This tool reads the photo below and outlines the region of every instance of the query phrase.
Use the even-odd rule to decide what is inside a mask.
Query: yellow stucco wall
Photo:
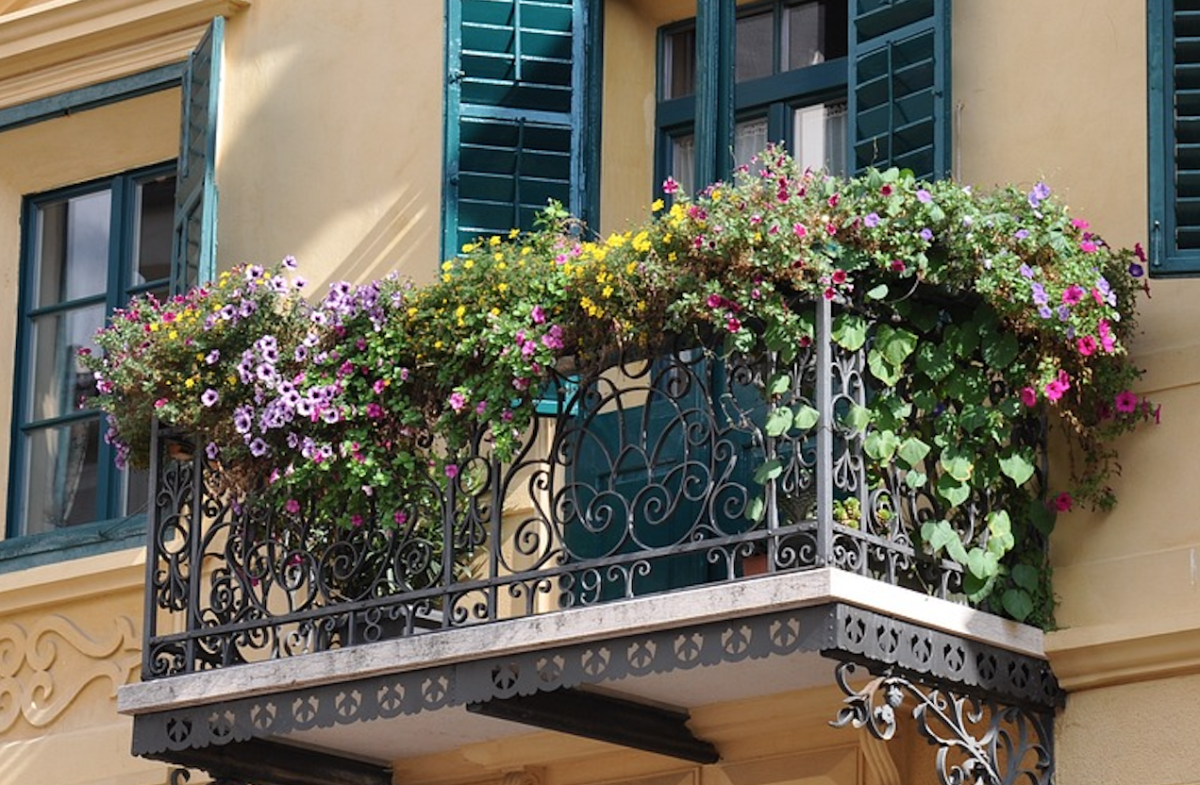
[[[443,69],[443,3],[435,1],[401,2],[346,0],[330,3],[261,0],[227,24],[226,75],[219,135],[218,180],[221,196],[218,255],[222,266],[244,261],[271,262],[291,253],[299,259],[302,272],[321,290],[325,280],[377,278],[396,268],[420,280],[433,277],[439,260]]]

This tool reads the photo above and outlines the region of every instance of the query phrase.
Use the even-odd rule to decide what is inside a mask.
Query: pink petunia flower
[[[806,227],[800,223],[794,223],[793,230],[796,236],[802,238],[806,236],[808,232]]]
[[[1137,396],[1129,390],[1124,390],[1115,397],[1115,407],[1118,412],[1128,414],[1136,411],[1138,404]]]
[[[1096,351],[1097,345],[1095,339],[1091,336],[1083,336],[1077,340],[1077,347],[1080,354],[1084,356],[1090,356]]]
[[[1029,385],[1021,390],[1020,395],[1021,403],[1030,408],[1037,406],[1037,394],[1034,388]]]
[[[451,479],[455,479],[459,473],[459,468],[454,464],[447,464],[444,471],[447,478]]]
[[[1085,293],[1081,287],[1073,284],[1066,289],[1062,296],[1062,303],[1069,306],[1078,304],[1082,299]]]
[[[1060,513],[1069,512],[1073,506],[1073,499],[1068,492],[1061,493],[1055,498],[1053,503],[1056,511]]]

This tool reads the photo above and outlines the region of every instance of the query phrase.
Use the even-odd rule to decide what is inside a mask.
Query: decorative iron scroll
[[[858,691],[850,685],[849,678],[856,668],[852,662],[842,662],[836,668],[837,684],[847,697],[832,726],[865,728],[875,737],[885,741],[892,738],[897,728],[898,713],[910,698],[915,703],[911,713],[919,734],[937,749],[936,764],[941,785],[1012,785],[1019,781],[1033,785],[1049,785],[1053,778],[1052,732],[1053,714],[998,703],[994,698],[961,694],[945,688],[927,688],[902,676],[886,674],[874,677]]]
[[[631,351],[601,372],[579,379],[565,373],[545,389],[533,422],[511,462],[495,459],[487,432],[476,432],[453,480],[430,470],[428,489],[406,509],[347,525],[307,504],[272,510],[227,497],[215,466],[183,435],[159,431],[156,444],[143,678],[148,679],[383,640],[746,577],[752,574],[829,566],[943,597],[960,596],[964,585],[961,565],[925,554],[915,533],[923,522],[946,518],[945,504],[926,490],[913,490],[896,471],[872,467],[864,454],[864,432],[842,423],[840,414],[870,402],[865,346],[850,352],[831,341],[828,304],[812,307],[815,339],[785,363],[778,354],[722,358],[694,341],[666,342],[654,356]],[[818,388],[832,395],[816,426],[777,434],[766,424],[779,408],[816,408]],[[984,531],[989,499],[971,499],[956,524],[966,541]],[[760,391],[769,379],[783,380],[766,400]]]

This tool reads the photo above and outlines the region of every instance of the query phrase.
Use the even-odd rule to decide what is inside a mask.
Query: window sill
[[[0,574],[14,572],[44,565],[141,546],[145,536],[146,517],[143,513],[125,518],[97,522],[57,531],[0,541]]]

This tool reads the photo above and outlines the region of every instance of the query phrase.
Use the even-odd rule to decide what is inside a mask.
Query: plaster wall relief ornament
[[[140,637],[131,618],[124,616],[111,617],[95,625],[95,630],[86,630],[65,616],[54,614],[42,617],[29,627],[11,622],[0,624],[0,734],[9,729],[22,719],[32,727],[44,728],[58,720],[75,702],[86,687],[97,682],[108,683],[110,698],[115,699],[118,687],[133,680],[140,664]]]

